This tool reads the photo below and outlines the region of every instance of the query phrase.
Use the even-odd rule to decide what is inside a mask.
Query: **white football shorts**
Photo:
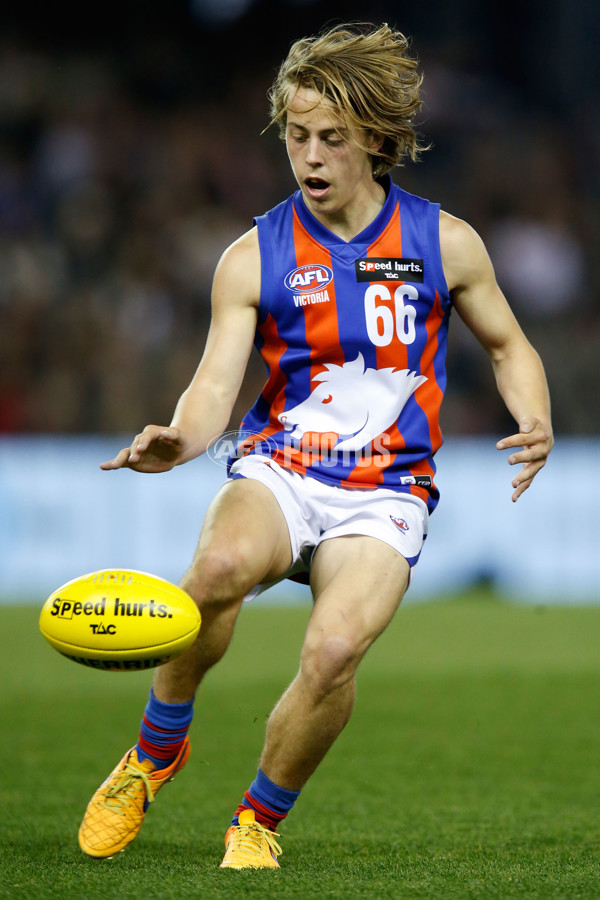
[[[280,506],[287,524],[293,556],[292,567],[277,581],[259,585],[246,597],[247,601],[286,577],[309,571],[312,556],[320,543],[331,538],[353,535],[365,535],[384,541],[406,558],[411,568],[416,564],[427,536],[429,515],[426,504],[419,497],[385,488],[367,489],[342,487],[328,484],[286,468],[263,456],[249,455],[238,460],[231,466],[230,479],[249,478],[259,481],[271,491]]]

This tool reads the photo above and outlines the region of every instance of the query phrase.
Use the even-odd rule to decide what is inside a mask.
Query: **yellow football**
[[[195,602],[185,591],[166,580],[147,573],[125,569],[107,569],[90,573],[71,580],[52,593],[42,607],[39,622],[40,631],[49,643],[64,656],[76,662],[93,668],[114,671],[136,671],[156,667],[178,656],[194,642],[200,629],[201,617]]]

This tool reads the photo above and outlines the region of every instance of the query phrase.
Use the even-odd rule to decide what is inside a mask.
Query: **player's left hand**
[[[522,448],[517,452],[512,454],[507,458],[510,465],[523,464],[521,472],[513,479],[512,485],[515,490],[512,496],[513,503],[529,488],[535,476],[544,466],[554,443],[551,427],[534,417],[525,417],[519,423],[519,433],[501,439],[496,445],[497,449]]]

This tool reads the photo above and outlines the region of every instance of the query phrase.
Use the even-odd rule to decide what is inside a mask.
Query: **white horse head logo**
[[[279,415],[278,419],[295,440],[300,440],[305,432],[337,433],[341,440],[336,445],[336,450],[357,451],[364,447],[393,424],[411,395],[427,378],[405,369],[399,370],[392,368],[376,369],[366,368],[363,356],[360,352],[355,360],[341,365],[327,364],[325,371],[319,373],[311,380],[318,383],[306,400]]]

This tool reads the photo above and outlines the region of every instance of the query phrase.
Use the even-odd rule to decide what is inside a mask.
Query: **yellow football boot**
[[[79,844],[84,853],[94,858],[109,858],[121,851],[136,837],[140,829],[146,812],[157,792],[164,784],[172,780],[177,772],[185,765],[190,753],[190,742],[187,736],[178,756],[167,768],[159,769],[148,759],[139,762],[135,748],[127,752],[121,761],[93,796],[88,805],[79,830]]]
[[[250,809],[245,809],[238,816],[239,825],[230,827],[225,836],[226,853],[221,864],[223,868],[241,869],[246,868],[280,868],[277,858],[282,852],[281,848],[274,838],[279,834],[272,832],[256,821],[254,811]]]

